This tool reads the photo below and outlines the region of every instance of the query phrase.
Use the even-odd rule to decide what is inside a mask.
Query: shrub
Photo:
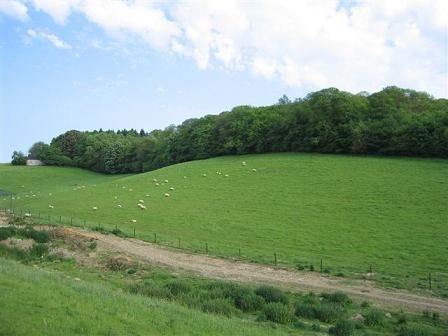
[[[117,228],[116,228],[112,230],[111,233],[117,236],[122,237],[127,237],[126,233],[125,233],[119,229]]]
[[[38,257],[42,257],[48,255],[48,247],[46,244],[38,243],[34,243],[32,247],[29,252],[31,256]]]
[[[361,307],[364,308],[368,308],[370,305],[367,301],[363,301],[361,304]]]
[[[314,323],[313,325],[312,323],[311,330],[314,331],[318,332],[322,329],[321,328],[319,324]]]
[[[314,293],[315,292],[309,292],[309,294],[304,297],[303,302],[309,304],[318,304],[319,302],[319,301],[317,297]]]
[[[322,322],[329,323],[341,318],[344,312],[344,311],[340,306],[333,304],[328,303],[326,304],[320,304],[322,305],[314,307],[315,317],[318,319]]]
[[[439,321],[440,317],[439,313],[437,312],[433,312],[432,315],[432,320],[435,322]]]
[[[191,291],[191,287],[190,284],[184,281],[180,280],[172,280],[166,284],[165,285],[165,286],[170,292],[173,296],[177,296],[181,294],[189,293]]]
[[[307,304],[297,303],[295,309],[295,314],[297,317],[301,317],[309,319],[316,318],[315,308],[313,305]]]
[[[92,242],[88,245],[89,250],[90,249],[91,250],[95,250],[97,246],[97,242],[95,241],[94,241]]]
[[[16,231],[14,227],[0,227],[0,241],[8,239],[10,237],[14,236],[16,233]]]
[[[18,230],[17,231],[17,235],[27,238],[30,238],[34,240],[38,243],[45,243],[49,242],[50,239],[49,234],[47,231],[37,231],[35,230],[31,227],[25,227],[27,228],[22,228]]]
[[[341,336],[349,336],[353,334],[354,332],[354,326],[352,322],[347,320],[338,320],[334,326],[329,329],[329,333],[330,335]]]
[[[207,300],[203,302],[201,306],[201,310],[205,312],[223,315],[228,317],[231,316],[234,311],[234,309],[232,305],[228,300],[222,299],[210,299],[212,300]]]
[[[336,293],[326,294],[328,293],[323,293],[322,296],[326,301],[343,305],[344,306],[351,304],[352,301],[351,300],[345,293],[341,292],[334,292]]]
[[[244,312],[253,312],[261,309],[265,301],[262,297],[254,294],[251,290],[247,289],[239,288],[234,292],[233,297],[235,307],[239,309]]]
[[[134,294],[138,294],[146,296],[153,297],[161,299],[169,299],[173,298],[171,293],[168,289],[163,287],[159,287],[150,283],[144,283],[142,284],[135,284],[130,287],[130,292]]]
[[[413,325],[404,326],[400,329],[399,334],[399,336],[430,336],[431,334],[428,328],[427,327],[416,324],[411,324]]]
[[[398,316],[397,318],[398,324],[405,324],[407,322],[407,318],[406,316],[402,311]]]
[[[291,322],[293,318],[288,307],[284,304],[279,302],[270,302],[265,305],[263,309],[263,314],[265,315],[266,319],[271,321],[274,322],[284,324]]]
[[[371,309],[370,311],[365,314],[365,324],[368,326],[379,326],[383,324],[384,318],[384,314],[382,311],[375,309]]]
[[[267,303],[282,303],[286,305],[288,304],[288,297],[279,289],[273,287],[267,286],[261,286],[263,287],[259,287],[255,290],[255,294],[262,297]]]

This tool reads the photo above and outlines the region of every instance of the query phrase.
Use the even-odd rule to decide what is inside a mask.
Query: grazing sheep
[[[53,209],[55,207],[53,205],[49,205],[49,208]]]
[[[169,193],[165,193],[164,196],[166,197],[170,197],[170,194]]]
[[[188,178],[186,177],[188,176],[183,176],[184,179]]]
[[[253,167],[252,172],[256,172],[258,170],[254,168]]]
[[[208,175],[204,173],[203,176],[204,177],[206,177]]]
[[[165,181],[164,179],[164,183],[168,183],[170,182],[166,179]]]
[[[120,204],[118,204],[117,207],[120,208],[123,206]]]
[[[246,166],[246,162],[244,160],[242,163],[243,166]]]
[[[115,200],[118,199],[118,196],[115,196],[114,198]]]
[[[92,210],[96,211],[98,209],[95,205],[93,208],[92,206]]]
[[[223,176],[228,177],[229,177],[229,174],[226,174]]]
[[[31,217],[31,214],[29,213],[25,213],[24,216],[27,217]]]
[[[147,194],[144,196],[149,197],[150,197],[150,194]]]
[[[155,186],[159,186],[159,183],[155,183]]]
[[[146,209],[146,208],[143,204],[139,203],[138,202],[137,206],[142,209]]]
[[[49,193],[50,198],[52,195],[52,193]]]
[[[144,203],[144,200],[140,199],[139,202],[140,203]]]
[[[153,182],[156,182],[159,181],[155,178],[154,177]]]
[[[132,223],[136,223],[138,221],[134,219],[131,220]]]
[[[170,191],[174,191],[175,190],[174,187],[170,187],[170,189],[169,187]]]

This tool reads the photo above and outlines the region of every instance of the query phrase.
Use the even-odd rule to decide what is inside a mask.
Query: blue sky
[[[448,97],[447,52],[448,9],[444,1],[342,1],[331,0],[313,1],[187,1],[172,2],[137,0],[0,0],[0,162],[8,162],[14,149],[25,151],[36,141],[50,142],[53,137],[71,129],[83,130],[132,128],[150,130],[180,123],[185,119],[228,110],[237,105],[265,105],[273,103],[284,93],[291,97],[302,97],[309,92],[332,86],[355,93],[365,90],[371,93],[391,84],[426,91],[437,97]]]

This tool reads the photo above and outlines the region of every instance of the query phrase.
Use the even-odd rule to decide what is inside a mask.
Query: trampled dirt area
[[[425,310],[436,311],[443,314],[448,314],[448,300],[412,294],[404,291],[381,289],[376,287],[369,281],[350,280],[319,275],[315,273],[290,270],[259,264],[212,257],[204,255],[193,254],[134,239],[125,238],[88,231],[76,228],[66,228],[62,231],[73,238],[77,236],[82,239],[94,239],[102,250],[108,250],[112,252],[116,252],[144,263],[156,264],[210,278],[259,284],[263,283],[298,291],[342,291],[352,296],[372,302],[386,307],[410,310],[418,312]]]

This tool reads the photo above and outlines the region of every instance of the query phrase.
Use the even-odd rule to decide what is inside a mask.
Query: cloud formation
[[[28,19],[28,10],[26,6],[24,5],[22,1],[18,0],[0,0],[0,14],[3,14],[23,21],[24,20]]]
[[[32,29],[28,29],[30,30],[27,30],[27,35],[32,38],[36,38],[41,39],[48,41],[55,47],[61,49],[72,49],[71,45],[63,41],[57,36],[53,34],[48,33],[41,31],[37,31]]]
[[[437,96],[448,96],[447,78],[448,38],[448,2],[444,0],[410,0],[404,1],[374,0],[354,1],[320,0],[283,1],[261,0],[255,2],[231,0],[222,1],[217,0],[178,2],[156,2],[144,0],[30,0],[21,3],[13,0],[0,0],[0,4],[7,3],[25,4],[50,15],[60,24],[66,24],[73,12],[84,16],[92,23],[102,28],[113,38],[125,42],[128,38],[139,39],[154,48],[192,59],[200,69],[220,68],[230,71],[246,71],[263,78],[280,80],[291,86],[304,88],[310,90],[333,86],[354,92],[363,90],[374,91],[388,85],[396,85],[428,91]]]

